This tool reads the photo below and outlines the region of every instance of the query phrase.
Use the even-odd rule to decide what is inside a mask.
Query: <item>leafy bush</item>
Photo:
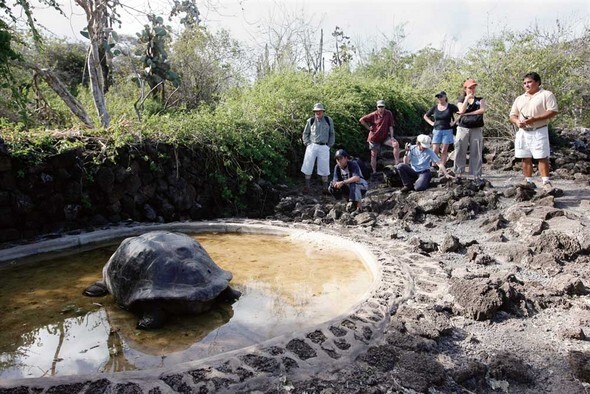
[[[560,111],[559,115],[552,123],[564,126],[587,125],[590,121],[587,98],[590,87],[587,60],[590,55],[590,30],[582,38],[574,39],[568,31],[558,23],[554,31],[542,31],[537,28],[530,29],[521,33],[504,32],[498,36],[484,39],[468,52],[465,65],[461,71],[465,77],[476,77],[481,89],[477,91],[486,98],[490,107],[486,114],[486,123],[488,132],[493,132],[497,135],[512,138],[513,132],[508,116],[512,103],[517,96],[523,94],[522,81],[524,74],[533,71],[538,72],[542,79],[542,87],[553,92],[556,96]]]
[[[335,72],[315,83],[307,72],[287,71],[269,75],[249,88],[237,90],[217,107],[216,114],[221,117],[225,112],[230,116],[244,119],[264,129],[275,130],[278,134],[275,138],[285,138],[287,146],[278,146],[280,155],[286,157],[289,162],[288,175],[294,175],[298,173],[304,149],[301,139],[306,120],[313,115],[312,109],[315,102],[322,102],[326,107],[326,114],[333,119],[336,132],[336,143],[335,148],[344,147],[352,154],[359,155],[366,153],[365,143],[367,132],[358,122],[363,115],[375,110],[375,104],[378,99],[385,99],[396,118],[396,134],[401,135],[416,135],[421,131],[422,115],[427,108],[424,100],[400,87],[392,80],[378,80],[361,77],[346,71]]]

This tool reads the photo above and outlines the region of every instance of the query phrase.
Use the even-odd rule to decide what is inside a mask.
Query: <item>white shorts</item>
[[[300,171],[306,175],[311,175],[313,171],[314,165],[317,159],[317,174],[320,176],[330,176],[330,149],[328,145],[321,145],[310,143],[306,148],[303,163]]]
[[[528,131],[521,129],[517,131],[515,139],[515,158],[527,158],[542,159],[550,157],[550,149],[548,131],[548,127],[546,126],[532,131]]]

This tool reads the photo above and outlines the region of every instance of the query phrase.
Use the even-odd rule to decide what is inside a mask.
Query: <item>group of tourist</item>
[[[406,144],[404,158],[400,161],[400,146],[394,135],[395,120],[392,112],[385,108],[385,100],[377,100],[377,110],[360,118],[360,124],[369,131],[367,140],[371,154],[372,175],[377,174],[377,157],[383,145],[393,148],[393,156],[397,170],[403,184],[402,193],[425,190],[429,185],[431,177],[431,163],[438,165],[440,177],[454,178],[456,183],[461,183],[466,173],[467,156],[469,173],[477,185],[483,185],[482,163],[484,114],[487,108],[485,98],[476,95],[477,82],[473,79],[467,79],[463,84],[457,105],[449,103],[445,90],[435,94],[437,103],[424,114],[423,118],[433,128],[432,137],[422,134],[417,137],[415,145]],[[556,97],[551,92],[541,88],[541,79],[538,73],[530,72],[523,77],[524,93],[516,98],[510,111],[510,121],[518,127],[515,138],[515,157],[522,160],[522,169],[526,185],[535,186],[532,179],[533,165],[532,160],[536,158],[545,191],[552,188],[549,176],[549,157],[550,153],[548,129],[548,121],[558,114]],[[313,107],[314,116],[308,119],[303,134],[303,141],[306,146],[305,154],[301,170],[305,176],[305,193],[309,192],[311,175],[317,161],[317,175],[321,177],[325,189],[339,200],[344,196],[360,210],[362,197],[367,190],[368,184],[359,166],[344,149],[338,149],[335,155],[336,162],[332,181],[328,183],[329,174],[330,149],[335,143],[334,122],[325,113],[325,108],[320,102]],[[446,163],[449,158],[449,147],[454,144],[453,177],[446,168]]]

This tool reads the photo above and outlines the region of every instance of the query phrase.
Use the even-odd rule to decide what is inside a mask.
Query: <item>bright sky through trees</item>
[[[279,23],[287,18],[304,16],[311,25],[323,28],[327,36],[339,25],[346,34],[350,36],[354,44],[365,48],[378,47],[389,39],[393,38],[401,26],[406,36],[403,42],[407,50],[414,51],[430,45],[436,48],[443,49],[454,55],[460,55],[482,37],[495,34],[504,29],[520,31],[535,24],[547,28],[553,27],[558,19],[575,33],[590,27],[590,2],[583,0],[517,0],[513,1],[463,0],[321,0],[206,0],[197,3],[202,13],[203,23],[213,29],[224,28],[230,30],[234,37],[252,46],[264,45],[265,36],[263,32],[269,21]],[[52,10],[36,8],[35,15],[41,24],[58,37],[83,40],[79,33],[84,25],[83,12],[67,0],[63,2],[65,13],[71,17],[69,21]],[[132,34],[140,30],[145,21],[140,12],[162,13],[169,6],[166,0],[146,1],[130,0],[123,3],[131,9],[122,12],[124,23],[121,32]]]

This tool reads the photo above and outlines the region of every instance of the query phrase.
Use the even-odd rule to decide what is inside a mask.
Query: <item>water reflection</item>
[[[3,352],[0,356],[2,370],[1,378],[19,378],[23,377],[55,375],[62,371],[68,371],[68,374],[76,374],[96,370],[96,365],[104,365],[109,359],[109,349],[105,345],[108,338],[108,327],[102,323],[107,319],[104,309],[81,317],[68,318],[57,324],[51,324],[23,334],[27,338],[24,345],[20,346],[13,352]]]
[[[135,328],[137,317],[117,307],[110,296],[98,299],[81,296],[82,290],[100,277],[102,267],[115,248],[106,248],[32,266],[3,270],[0,288],[0,375],[2,379],[102,372],[111,372],[168,366],[244,347],[276,336],[310,327],[345,311],[357,302],[371,284],[371,275],[361,262],[349,253],[337,252],[321,245],[265,235],[207,234],[196,236],[219,266],[234,273],[232,286],[244,294],[234,305],[219,305],[204,315],[174,319],[161,330],[141,331]]]

